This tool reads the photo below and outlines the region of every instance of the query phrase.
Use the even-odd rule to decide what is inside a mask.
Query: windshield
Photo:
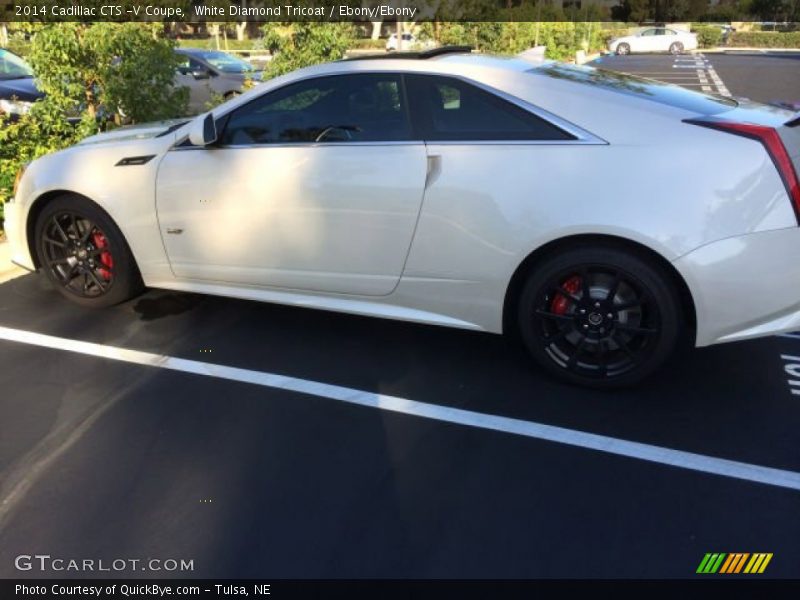
[[[34,76],[33,71],[25,61],[19,57],[5,50],[0,49],[0,80],[9,79],[30,78]]]
[[[252,65],[241,59],[224,52],[212,51],[200,53],[201,58],[220,71],[227,73],[239,73],[252,72],[256,70]]]
[[[713,115],[737,107],[738,103],[733,99],[710,95],[688,90],[678,86],[635,76],[624,73],[589,67],[553,63],[528,71],[533,74],[544,75],[554,78],[570,80],[579,83],[598,87],[605,90],[633,96],[705,115]]]

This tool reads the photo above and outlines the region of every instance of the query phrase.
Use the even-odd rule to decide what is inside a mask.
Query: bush
[[[745,47],[770,48],[800,48],[800,32],[737,32],[732,33],[728,41],[728,46]]]
[[[343,58],[353,39],[353,26],[346,23],[327,23],[301,22],[285,23],[271,22],[265,24],[262,29],[264,33],[262,44],[273,56],[267,67],[267,76],[274,77],[307,66]]]
[[[355,49],[378,49],[382,50],[385,49],[386,41],[385,39],[380,39],[374,40],[370,38],[363,39],[356,39],[351,42],[350,48]]]
[[[698,44],[702,48],[711,48],[719,46],[722,41],[722,31],[719,27],[711,26],[700,26],[693,30],[697,35]]]
[[[139,122],[180,116],[186,112],[187,90],[173,88],[175,71],[181,59],[173,52],[174,43],[169,40],[156,38],[154,26],[130,22],[124,23],[103,22],[94,24],[64,23],[47,26],[36,32],[28,59],[36,74],[38,87],[49,97],[79,106],[92,117],[106,114],[118,123],[124,120]]]
[[[0,115],[0,201],[10,196],[14,178],[21,164],[73,144],[85,137],[121,123],[163,119],[185,113],[187,90],[172,88],[177,60],[172,42],[154,37],[160,25],[129,23],[61,23],[44,26],[34,34],[28,59],[37,75],[37,85],[47,96],[33,104],[29,113],[12,123]],[[72,123],[68,121],[67,116],[75,117]]]
[[[536,22],[512,21],[510,22],[486,22],[442,23],[440,27],[440,40],[441,44],[468,45],[479,51],[503,54],[516,54],[537,44],[547,46],[546,54],[549,59],[573,59],[578,50],[597,50],[603,45],[601,24],[597,22]]]
[[[188,39],[182,39],[177,41],[178,47],[199,48],[210,50],[217,50],[215,39],[212,37],[210,38]],[[258,49],[258,40],[242,40],[232,39],[229,37],[227,43],[227,50],[240,51],[250,51]],[[220,36],[220,51],[226,51],[226,44],[224,39]]]
[[[30,49],[31,43],[23,38],[15,36],[12,36],[9,40],[9,42],[6,48],[8,50],[19,56],[24,57],[29,53]]]

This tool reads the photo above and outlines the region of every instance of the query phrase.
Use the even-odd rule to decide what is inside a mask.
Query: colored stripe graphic
[[[699,573],[717,573],[720,566],[726,555],[725,553],[707,553],[701,562],[696,572]]]
[[[755,553],[745,568],[743,573],[763,573],[771,559],[773,555],[772,553]]]
[[[773,557],[773,553],[706,553],[698,567],[695,573],[704,574],[737,574],[741,573],[752,574],[762,574]]]
[[[720,571],[720,573],[739,573],[743,567],[745,562],[750,555],[747,553],[733,553],[729,555],[729,559]]]
[[[731,568],[731,564],[735,562],[734,558],[738,555],[733,554],[729,554],[727,558],[723,564],[720,570],[721,573],[726,573],[730,571],[727,571]]]

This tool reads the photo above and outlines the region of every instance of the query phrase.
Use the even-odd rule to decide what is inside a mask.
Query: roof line
[[[379,54],[372,54],[341,59],[344,61],[372,60],[399,59],[407,59],[424,60],[448,54],[459,53],[470,53],[474,50],[472,46],[462,45],[459,46],[454,45],[450,46],[444,46],[428,50],[415,52],[395,52]]]

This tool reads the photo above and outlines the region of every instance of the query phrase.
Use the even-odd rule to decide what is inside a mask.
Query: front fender
[[[14,230],[14,253],[23,265],[30,268],[35,266],[35,259],[29,250],[32,246],[28,238],[33,232],[34,220],[48,200],[63,193],[79,194],[96,203],[114,220],[126,239],[144,279],[162,278],[171,273],[160,235],[155,204],[155,182],[159,164],[172,140],[154,139],[99,145],[76,146],[41,158],[31,164],[23,177],[11,212]],[[143,164],[119,164],[122,159],[143,156],[151,157]]]

